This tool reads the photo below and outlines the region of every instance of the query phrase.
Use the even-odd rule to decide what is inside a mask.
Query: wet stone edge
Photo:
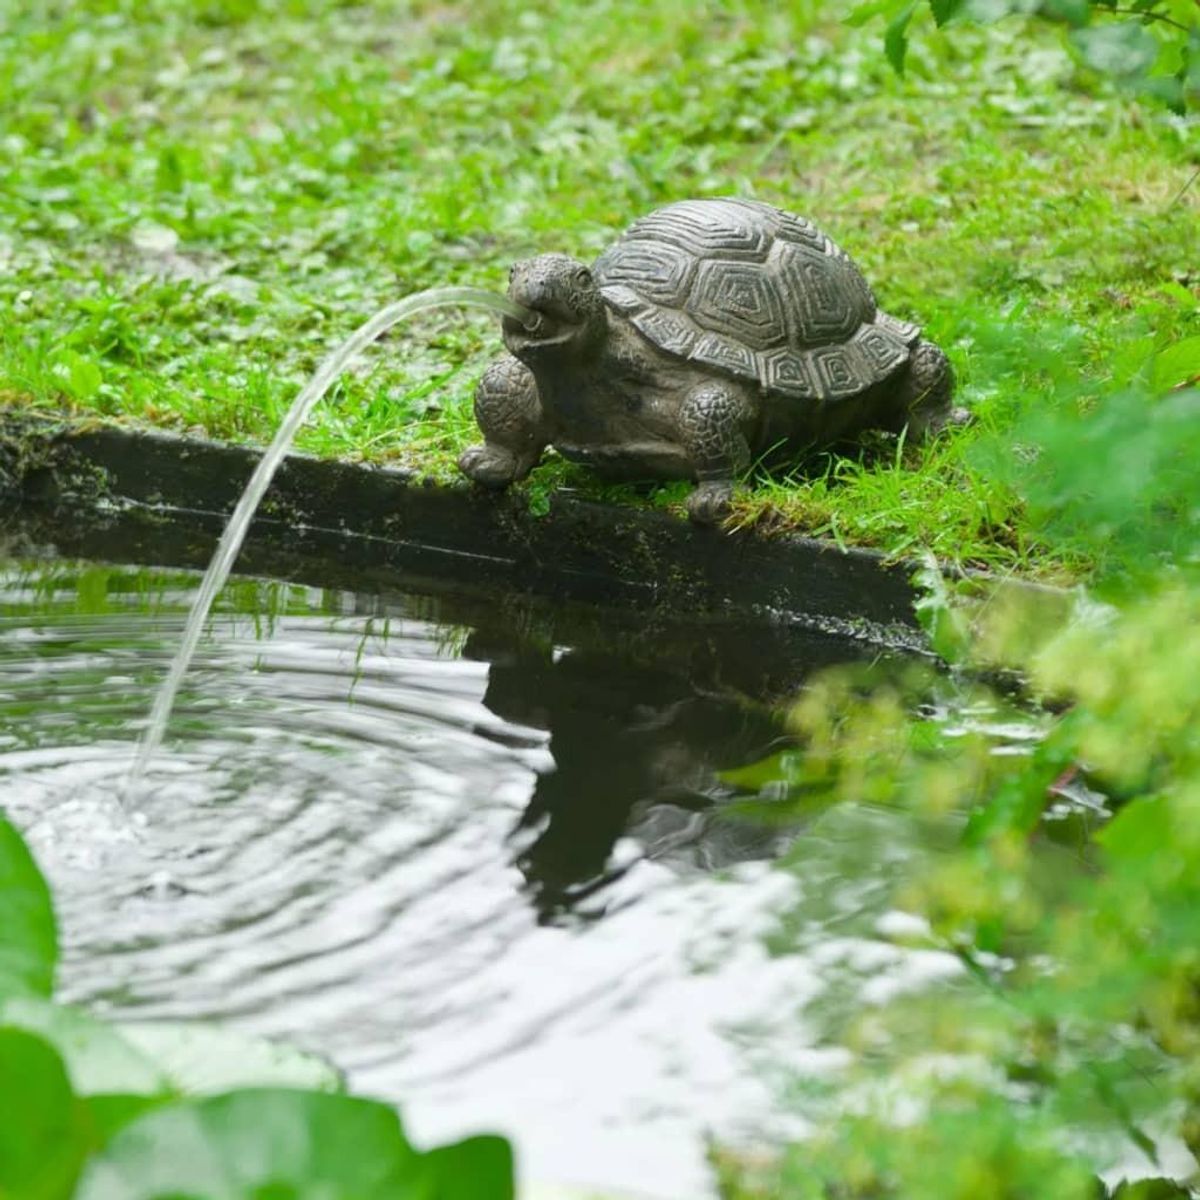
[[[596,604],[665,606],[695,615],[733,612],[891,643],[921,644],[913,609],[913,564],[893,564],[871,550],[843,549],[813,539],[699,528],[671,515],[555,496],[548,514],[533,516],[520,493],[492,494],[468,485],[439,485],[405,470],[292,455],[285,462],[264,501],[238,568],[252,570],[264,547],[334,555],[351,570],[407,587],[413,574],[479,590],[495,585]],[[192,531],[198,561],[209,551],[261,454],[258,450],[160,432],[51,418],[19,411],[0,414],[0,528],[37,516],[65,550],[76,533],[129,522],[168,523]]]

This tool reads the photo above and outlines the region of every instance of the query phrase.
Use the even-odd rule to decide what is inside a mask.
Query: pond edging
[[[436,575],[484,588],[492,581],[538,593],[591,602],[684,607],[691,611],[742,611],[891,642],[919,637],[913,608],[915,564],[888,562],[880,553],[798,536],[701,528],[668,514],[555,496],[547,515],[533,515],[521,493],[490,493],[465,484],[444,486],[406,469],[341,462],[296,454],[287,457],[263,503],[239,565],[253,571],[264,541],[292,548],[332,539],[349,567],[403,579]],[[262,453],[256,449],[151,430],[11,412],[0,414],[0,508],[56,517],[56,542],[69,541],[74,524],[171,521],[194,526],[197,539],[216,535]]]

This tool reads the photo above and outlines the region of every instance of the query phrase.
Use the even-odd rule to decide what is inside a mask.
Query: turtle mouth
[[[532,309],[532,324],[526,324],[515,318],[505,316],[502,320],[502,328],[505,340],[514,352],[522,349],[560,345],[569,342],[577,331],[579,325],[549,314],[543,309]]]

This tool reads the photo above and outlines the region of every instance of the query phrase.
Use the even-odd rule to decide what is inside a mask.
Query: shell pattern
[[[655,345],[674,356],[705,364],[734,377],[758,382],[765,392],[797,399],[834,401],[853,396],[890,375],[907,360],[920,328],[879,311],[869,285],[847,255],[809,220],[756,201],[705,198],[668,205],[635,222],[598,260],[594,271],[604,299]]]

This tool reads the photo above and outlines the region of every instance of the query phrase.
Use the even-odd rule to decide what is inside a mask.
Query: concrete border
[[[912,565],[888,564],[879,554],[801,537],[699,529],[668,514],[555,497],[548,514],[534,517],[520,493],[492,494],[464,485],[441,486],[407,471],[292,455],[285,461],[260,510],[238,568],[259,571],[269,545],[290,553],[320,546],[374,586],[410,587],[415,577],[473,590],[497,586],[597,604],[666,606],[693,614],[734,612],[891,643],[919,641],[913,610]],[[73,528],[168,522],[194,529],[198,544],[215,536],[261,454],[257,450],[152,431],[59,420],[14,410],[0,414],[0,513],[56,517],[57,542],[70,542]]]

